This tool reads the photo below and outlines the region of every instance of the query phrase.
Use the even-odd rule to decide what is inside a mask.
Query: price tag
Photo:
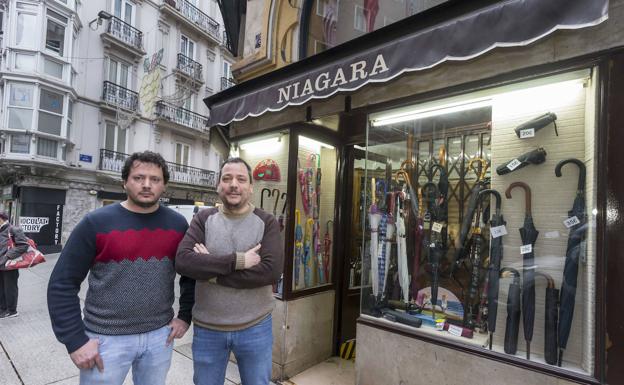
[[[521,139],[530,138],[535,136],[535,130],[532,128],[528,128],[530,129],[526,129],[520,130],[520,137]]]
[[[578,216],[573,216],[563,221],[563,224],[567,227],[565,228],[570,228],[580,223],[580,220],[576,217]]]
[[[521,254],[527,254],[532,252],[532,245],[530,244],[526,245],[521,246],[520,250]]]
[[[554,230],[556,231],[548,232],[547,232],[544,234],[545,238],[552,239],[559,238],[560,235],[558,231]]]
[[[521,163],[518,159],[513,159],[507,166],[507,168],[511,171],[515,170],[519,165],[520,167]]]
[[[442,230],[444,225],[442,223],[434,222],[432,226],[432,231],[440,233]]]
[[[462,328],[454,325],[449,325],[449,327],[448,332],[453,335],[462,337]]]
[[[501,225],[499,226],[493,227],[490,229],[490,233],[492,237],[493,238],[497,238],[508,234],[506,229],[505,225]]]

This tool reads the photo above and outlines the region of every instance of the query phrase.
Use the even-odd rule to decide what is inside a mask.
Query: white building
[[[10,212],[14,223],[40,223],[39,230],[27,234],[47,249],[59,249],[74,226],[86,213],[105,204],[123,199],[120,171],[127,154],[148,149],[161,153],[169,163],[171,177],[164,201],[174,204],[213,203],[217,197],[215,191],[218,166],[229,148],[222,133],[205,127],[207,110],[201,99],[229,85],[231,58],[224,44],[224,30],[218,5],[215,0],[0,0],[1,39],[0,90],[2,108],[0,114],[0,207]]]

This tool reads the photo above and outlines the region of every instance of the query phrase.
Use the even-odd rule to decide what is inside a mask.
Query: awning
[[[369,83],[386,82],[406,72],[428,69],[446,61],[471,59],[498,47],[510,47],[527,45],[559,29],[575,29],[596,25],[606,20],[608,16],[608,0],[509,0],[497,2],[418,31],[411,30],[395,38],[386,28],[367,34],[376,36],[375,43],[358,50],[346,50],[349,54],[341,55],[344,46],[348,44],[352,46],[361,43],[357,39],[322,53],[225,90],[204,100],[210,111],[208,126],[224,125],[250,117],[258,116],[268,111],[280,111],[288,106],[301,105],[310,100],[327,98],[339,92],[354,91]],[[409,26],[410,18],[398,23]],[[391,37],[380,41],[379,37],[384,35]]]

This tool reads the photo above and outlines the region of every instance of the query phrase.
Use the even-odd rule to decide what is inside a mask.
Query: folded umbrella
[[[381,219],[381,215],[377,209],[376,200],[376,182],[374,177],[371,181],[372,198],[369,213],[369,220],[371,232],[370,246],[371,266],[371,275],[373,295],[377,297],[379,290],[378,267],[378,260],[379,230]]]
[[[524,189],[525,193],[525,217],[523,227],[519,229],[522,241],[522,246],[521,251],[523,258],[523,274],[522,307],[524,335],[526,343],[526,357],[530,360],[530,344],[532,339],[535,313],[535,296],[534,277],[535,273],[534,256],[533,248],[539,233],[534,225],[531,210],[531,191],[529,186],[523,182],[513,182],[507,189],[505,194],[508,199],[512,199],[511,190],[516,187],[520,187]]]
[[[490,341],[489,348],[492,349],[492,344],[493,334],[496,330],[496,324],[498,304],[500,268],[503,256],[502,236],[494,237],[492,229],[502,226],[506,224],[501,212],[501,197],[498,191],[491,189],[484,189],[479,194],[480,198],[482,199],[489,195],[495,196],[495,212],[489,222],[491,239],[490,244],[490,253],[488,269],[488,319],[487,323],[490,336]]]
[[[303,255],[303,233],[301,224],[300,219],[300,212],[298,208],[295,211],[296,224],[295,229],[295,276],[295,289],[297,289],[299,285],[300,277],[300,269],[302,261]]]
[[[396,228],[397,250],[397,259],[398,267],[399,283],[403,297],[403,302],[408,303],[409,301],[409,287],[410,281],[407,258],[406,241],[406,234],[405,221],[401,211],[401,202],[402,200],[400,192],[396,198]]]
[[[520,169],[530,164],[537,165],[545,162],[546,158],[546,151],[541,147],[523,154],[497,167],[496,171],[498,175],[502,175],[507,174]]]
[[[536,272],[536,276],[543,277],[547,282],[547,286],[545,294],[545,308],[544,351],[545,360],[548,364],[555,365],[557,362],[557,329],[558,307],[559,290],[555,288],[555,284],[552,276],[541,272]]]
[[[517,350],[517,343],[519,331],[521,299],[520,276],[517,270],[508,267],[501,270],[501,277],[505,278],[511,276],[513,280],[508,289],[507,304],[507,314],[504,341],[504,349],[505,353],[515,355]]]
[[[422,199],[422,194],[420,190],[418,192],[418,197],[419,207],[416,219],[416,225],[414,231],[414,236],[413,240],[414,244],[414,251],[412,269],[411,284],[412,296],[413,300],[417,298],[419,289],[418,284],[418,277],[420,272],[421,254],[425,232],[424,231],[424,226],[422,208],[423,210]]]
[[[312,269],[311,265],[313,265],[315,261],[312,257],[313,250],[312,249],[312,236],[314,220],[312,218],[308,218],[305,225],[305,230],[303,248],[303,256],[302,261],[304,268],[304,284],[306,288],[312,286]]]
[[[582,161],[573,158],[560,161],[555,168],[555,173],[557,177],[562,177],[561,169],[565,164],[570,163],[576,164],[579,168],[579,176],[576,194],[572,209],[568,213],[568,219],[566,222],[571,224],[567,245],[562,284],[560,294],[560,302],[558,331],[559,349],[558,366],[561,366],[562,362],[563,351],[566,349],[574,313],[576,289],[577,285],[578,265],[580,256],[584,251],[587,227],[587,219],[585,197],[585,184],[586,172],[585,165]]]

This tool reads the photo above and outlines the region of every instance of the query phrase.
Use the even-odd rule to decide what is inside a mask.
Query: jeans
[[[17,308],[18,294],[18,286],[19,270],[2,270],[0,273],[0,312],[7,311],[16,312]]]
[[[88,338],[99,339],[99,353],[104,363],[104,370],[101,374],[97,368],[80,370],[80,385],[122,385],[131,367],[132,367],[132,376],[134,385],[165,385],[167,375],[171,362],[173,347],[173,343],[167,346],[166,341],[171,329],[168,325],[153,331],[139,334],[123,335],[106,335],[98,334],[87,331]]]
[[[192,348],[194,365],[194,385],[223,385],[230,352],[233,352],[236,358],[241,378],[242,385],[268,385],[270,381],[272,365],[272,317],[269,315],[259,323],[244,330],[228,332],[212,330],[194,325],[194,332]]]

